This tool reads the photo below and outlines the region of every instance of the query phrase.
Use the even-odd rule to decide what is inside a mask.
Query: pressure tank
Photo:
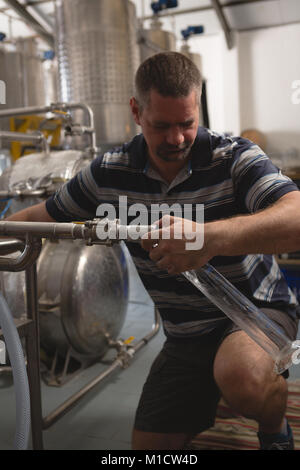
[[[172,32],[164,31],[162,28],[162,23],[157,16],[154,16],[149,29],[141,29],[139,32],[139,41],[140,47],[141,61],[145,60],[152,55],[159,52],[170,51],[176,51],[176,36]]]
[[[5,81],[6,87],[6,104],[1,106],[1,110],[31,106],[42,106],[47,104],[47,95],[45,87],[45,72],[42,57],[38,49],[36,38],[26,38],[18,39],[13,43],[5,43],[1,45],[0,54],[0,79]],[[10,130],[10,121],[8,117],[0,120],[0,129]],[[5,141],[2,146],[10,147],[9,143]]]
[[[94,110],[97,144],[103,150],[130,140],[138,131],[130,111],[129,100],[133,94],[134,86],[134,75],[139,63],[139,51],[137,43],[137,30],[135,6],[128,0],[60,0],[56,2],[56,53],[58,61],[59,86],[60,100],[70,102],[82,102],[88,104]]]
[[[203,109],[206,104],[206,82],[203,76],[202,69],[202,62],[201,55],[197,53],[191,52],[189,44],[186,41],[181,47],[181,48],[180,52],[185,55],[191,60],[194,62],[194,63],[198,68],[201,74],[202,78],[202,84],[203,82],[202,88],[201,105],[199,111],[199,124],[200,126],[209,127],[208,124],[208,118],[207,109]]]
[[[75,357],[100,358],[108,350],[110,340],[115,340],[125,320],[128,301],[128,280],[127,263],[122,245],[107,247],[102,245],[88,246],[82,241],[60,240],[60,241],[45,241],[37,264],[38,276],[38,298],[41,346],[50,354],[58,353],[62,356],[70,349]],[[51,152],[49,156],[42,153],[31,154],[20,159],[0,176],[0,190],[34,190],[40,188],[47,188],[53,192],[91,162],[82,151],[75,150]],[[0,287],[15,318],[23,318],[26,310],[25,291],[25,272],[12,273],[0,271]],[[42,201],[44,199],[33,197],[12,199],[7,215]]]

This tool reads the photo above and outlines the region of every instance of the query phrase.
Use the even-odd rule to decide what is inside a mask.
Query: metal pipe
[[[27,365],[31,400],[31,415],[33,448],[36,450],[43,450],[42,419],[42,400],[41,393],[40,370],[40,343],[39,320],[38,301],[37,278],[37,270],[36,263],[31,264],[33,265],[27,267],[25,272],[26,286],[26,304],[27,318],[31,320],[32,322],[31,328],[29,328],[26,342],[27,346],[28,361]]]
[[[39,222],[25,222],[3,221],[0,224],[0,235],[11,237],[11,236],[16,237],[26,234],[31,235],[36,238],[51,238],[74,239],[90,239],[94,241],[98,240],[96,232],[92,227],[87,227],[85,224],[77,223]]]
[[[95,155],[96,155],[98,151],[96,143],[96,135],[95,130],[94,115],[93,111],[90,106],[83,103],[65,103],[51,103],[50,105],[41,107],[42,106],[36,106],[21,108],[14,108],[0,111],[0,119],[9,117],[25,115],[29,115],[42,114],[50,112],[54,113],[57,111],[66,111],[70,110],[81,109],[85,114],[88,120],[88,124],[89,132],[91,136],[91,147],[90,151]]]
[[[127,367],[129,362],[137,351],[138,351],[150,341],[157,333],[159,331],[160,323],[159,315],[157,309],[155,309],[155,319],[151,331],[134,346],[127,346],[127,351],[121,351],[120,353],[111,365],[103,372],[73,395],[43,419],[43,429],[47,429],[70,410],[81,399],[91,390],[119,367]]]
[[[0,241],[0,255],[2,256],[14,253],[18,251],[22,251],[24,248],[24,242],[20,240],[2,240],[4,241]]]
[[[47,156],[50,152],[49,145],[46,138],[45,137],[42,132],[38,131],[35,133],[30,134],[18,132],[4,131],[0,131],[0,139],[6,139],[10,141],[28,142],[32,142],[37,144],[38,145],[42,144],[43,151],[44,151]]]
[[[35,262],[39,256],[41,251],[42,245],[41,240],[30,239],[30,237],[26,237],[25,247],[21,254],[15,258],[9,258],[0,256],[0,271],[19,272],[24,270]]]
[[[0,270],[13,271],[22,270],[26,269],[26,288],[28,307],[32,309],[31,317],[36,323],[36,336],[35,340],[38,348],[39,336],[37,314],[37,300],[36,275],[28,265],[35,266],[35,262],[39,255],[42,247],[41,238],[72,238],[85,239],[91,244],[99,241],[97,234],[97,224],[100,223],[96,220],[83,223],[57,223],[35,222],[14,222],[8,221],[0,222],[0,235],[15,236],[22,235],[26,235],[26,241],[25,248],[19,257],[15,259],[5,258],[0,256]],[[155,309],[155,318],[152,326],[152,330],[135,345],[128,345],[121,341],[116,342],[119,351],[115,360],[111,366],[63,403],[43,419],[42,429],[47,429],[66,413],[84,396],[99,383],[119,367],[127,368],[135,353],[147,344],[159,330],[160,324],[159,311]],[[34,406],[34,413],[37,433],[36,437],[39,448],[42,448],[42,438],[38,430],[41,430],[41,398],[39,394],[37,406]],[[107,228],[107,237],[111,228],[106,219],[102,222],[102,227]],[[139,230],[141,237],[144,230],[148,231],[150,227],[146,226]],[[11,241],[12,247],[17,241]],[[120,229],[117,220],[115,225]],[[37,390],[37,384],[35,384],[34,390]],[[131,237],[129,230],[128,237]],[[40,395],[40,388],[38,388]]]

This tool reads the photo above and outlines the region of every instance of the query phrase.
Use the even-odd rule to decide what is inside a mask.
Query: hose
[[[28,447],[31,421],[30,416],[30,394],[27,373],[23,351],[20,339],[12,316],[6,301],[0,292],[0,325],[2,329],[12,368],[15,389],[16,403],[16,426],[14,444],[14,449],[19,450],[26,450]]]

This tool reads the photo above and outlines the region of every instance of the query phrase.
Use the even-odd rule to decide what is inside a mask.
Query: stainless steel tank
[[[128,296],[128,276],[125,255],[120,245],[110,248],[103,246],[87,246],[81,242],[72,242],[64,240],[57,243],[47,242],[43,248],[38,264],[38,281],[41,343],[46,350],[52,352],[57,349],[61,355],[65,355],[70,345],[77,354],[90,357],[100,357],[108,350],[109,340],[115,340],[123,325],[126,315]]]
[[[41,106],[46,105],[45,80],[42,59],[38,50],[37,42],[35,38],[30,37],[16,40],[15,44],[3,44],[0,54],[0,79],[4,80],[6,84],[6,105],[0,107],[2,109],[19,108],[29,106]],[[9,119],[0,119],[0,129],[10,130],[10,126]],[[2,146],[9,147],[10,145],[5,141]]]
[[[46,100],[45,96],[43,68],[42,63],[42,58],[39,52],[36,39],[31,37],[29,38],[21,38],[16,41],[16,53],[20,55],[21,65],[21,77],[23,89],[23,107],[32,106],[40,106],[44,105]]]
[[[162,24],[159,20],[159,18],[155,16],[152,21],[149,29],[141,29],[139,32],[139,41],[140,47],[141,61],[145,60],[152,55],[159,52],[170,51],[176,51],[176,37],[173,33],[166,31],[162,30]]]
[[[181,48],[181,53],[184,54],[191,59],[198,68],[202,75],[202,60],[201,55],[197,53],[191,52],[189,44],[183,44]]]
[[[43,153],[38,153],[27,155],[17,160],[14,165],[6,169],[0,177],[0,190],[8,190],[12,191],[21,190],[35,190],[43,188],[53,188],[53,191],[70,179],[79,171],[91,162],[85,156],[84,152],[76,150],[65,150],[63,151],[50,152],[49,156]],[[12,199],[9,208],[5,216],[8,216],[31,205],[36,204],[43,201],[45,199],[34,197]],[[0,206],[2,209],[4,203],[0,201]]]
[[[100,357],[107,350],[110,340],[115,340],[124,322],[128,304],[128,276],[126,259],[122,246],[109,247],[103,246],[86,246],[83,242],[77,241],[62,240],[58,242],[48,241],[44,243],[38,262],[38,296],[40,320],[41,345],[48,352],[64,355],[70,347],[75,355],[89,358]],[[54,189],[69,179],[90,163],[83,152],[74,150],[51,152],[49,157],[38,153],[20,158],[12,167],[6,170],[0,178],[0,190],[33,189],[48,187]],[[25,272],[13,273],[0,272],[0,287],[14,316],[19,318],[25,315]],[[34,197],[13,200],[7,215],[43,200]]]
[[[91,106],[95,114],[97,145],[104,149],[128,141],[136,134],[137,129],[131,114],[129,106],[129,98],[133,94],[134,84],[134,75],[139,63],[139,51],[137,43],[137,34],[135,6],[128,0],[60,0],[56,1],[56,53],[58,61],[60,101],[83,102]]]
[[[52,60],[45,60],[42,65],[43,69],[43,77],[45,97],[45,105],[49,105],[52,103],[58,103],[58,74],[57,59]]]
[[[191,52],[190,47],[188,43],[184,43],[181,48],[180,52],[185,55],[191,60],[194,62],[194,63],[198,68],[201,74],[203,80],[204,82],[202,71],[202,60],[201,55],[197,53]],[[204,118],[203,113],[202,106],[200,106],[199,113],[199,125],[202,126],[204,125]],[[203,93],[203,88],[202,90],[202,95]]]

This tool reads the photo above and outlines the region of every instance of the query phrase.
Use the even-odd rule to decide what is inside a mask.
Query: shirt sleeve
[[[98,187],[93,175],[93,171],[95,164],[95,160],[55,192],[46,202],[46,208],[50,216],[59,222],[67,222],[87,220],[95,217],[98,205],[97,192]]]
[[[259,146],[246,139],[237,138],[233,147],[233,157],[231,169],[231,174],[234,185],[236,197],[238,201],[247,212],[253,213],[259,210],[263,209],[272,204],[285,194],[292,191],[298,191],[298,187],[290,178],[282,174],[281,170],[275,166]]]

